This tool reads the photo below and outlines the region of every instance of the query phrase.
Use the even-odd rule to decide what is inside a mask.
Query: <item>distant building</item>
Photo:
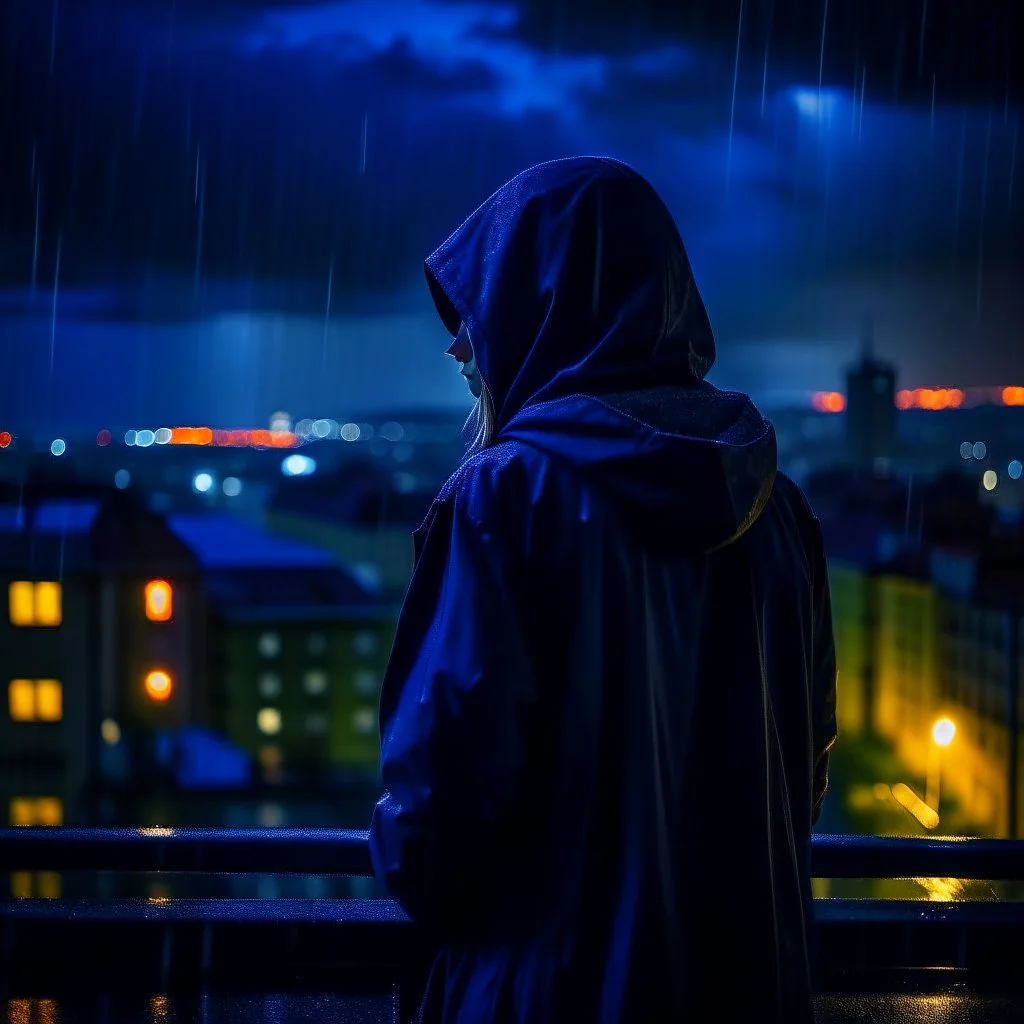
[[[399,609],[383,600],[320,547],[276,535],[226,516],[182,516],[170,517],[170,527],[200,561],[209,613],[209,677],[211,681],[211,720],[225,737],[254,758],[265,778],[272,781],[290,775],[364,777],[376,774],[379,748],[377,710],[380,686]]]
[[[849,369],[846,376],[846,421],[847,451],[854,469],[872,471],[890,466],[895,455],[896,433],[896,371],[893,365],[879,361],[873,356],[873,329],[871,323],[866,322],[862,338],[862,354],[859,362]]]
[[[0,494],[0,599],[5,605],[0,621],[0,666],[5,703],[0,718],[0,789],[11,825],[60,824],[75,820],[83,793],[101,783],[110,763],[107,748],[133,743],[134,736],[202,718],[206,703],[200,666],[203,626],[196,562],[160,518],[117,490],[53,482],[35,484]]]
[[[96,798],[112,789],[148,792],[156,787],[247,786],[257,765],[272,780],[287,772],[377,772],[377,700],[397,612],[320,548],[287,540],[227,516],[185,515],[168,518],[150,511],[129,491],[51,479],[0,491],[0,684],[0,803],[6,824],[22,826],[89,823]],[[59,879],[30,874],[18,879],[18,895],[51,894]]]
[[[897,482],[876,482],[876,494],[861,493],[861,505],[848,501],[844,510],[835,507],[824,523],[829,562],[839,678],[838,713],[841,737],[877,735],[888,741],[907,769],[907,779],[878,779],[883,790],[897,782],[908,783],[941,811],[940,794],[953,797],[964,819],[986,835],[1024,836],[1024,776],[1020,756],[1024,707],[1020,684],[1024,666],[1024,562],[1020,538],[984,539],[979,530],[992,516],[974,500],[980,515],[963,504],[963,493],[931,504],[927,488],[922,492],[924,519],[916,529],[907,529],[914,508],[901,516]],[[953,740],[935,730],[942,719],[954,726]]]
[[[999,836],[1024,836],[1024,766],[1021,755],[1024,724],[1024,695],[1020,686],[1024,675],[1024,558],[1018,545],[1010,551],[995,549],[988,552],[938,551],[932,557],[932,574],[939,592],[936,664],[940,699],[955,719],[965,742],[958,748],[950,747],[951,770],[948,785],[965,806],[973,808],[979,821],[991,822],[992,834]]]

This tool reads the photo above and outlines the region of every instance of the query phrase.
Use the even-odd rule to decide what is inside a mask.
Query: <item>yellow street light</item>
[[[954,739],[956,732],[956,727],[954,722],[945,716],[936,720],[932,727],[931,734],[933,742],[941,747],[948,747]]]

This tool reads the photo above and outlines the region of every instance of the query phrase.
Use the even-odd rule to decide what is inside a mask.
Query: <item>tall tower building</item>
[[[896,433],[896,407],[895,400],[897,375],[894,365],[877,360],[874,355],[873,322],[869,316],[863,323],[861,335],[861,355],[859,361],[848,369],[846,377],[847,406],[846,411],[846,434],[848,455],[854,467],[859,470],[873,471],[885,468],[894,456]]]

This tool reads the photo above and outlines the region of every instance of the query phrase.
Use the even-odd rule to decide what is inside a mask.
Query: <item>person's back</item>
[[[579,160],[535,167],[494,196],[428,261],[428,280],[451,333],[467,327],[494,416],[492,443],[466,461],[432,507],[381,697],[383,797],[374,815],[370,846],[379,876],[413,916],[435,931],[443,946],[421,1011],[426,1019],[469,1021],[564,1021],[701,1020],[739,1009],[744,1020],[810,1021],[808,856],[811,824],[824,794],[826,753],[834,738],[835,671],[824,561],[817,525],[796,487],[776,471],[774,433],[746,397],[720,391],[701,381],[715,355],[711,332],[671,220],[643,179],[613,161]],[[492,224],[500,223],[510,258],[535,265],[524,272],[497,250]],[[476,246],[503,266],[480,269]],[[578,271],[582,250],[604,252]],[[540,344],[553,323],[556,343]]]

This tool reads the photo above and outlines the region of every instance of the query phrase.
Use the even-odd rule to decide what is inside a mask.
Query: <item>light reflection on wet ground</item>
[[[193,998],[181,999],[161,994],[136,998],[106,994],[88,998],[56,999],[15,998],[5,1001],[5,1024],[321,1024],[393,1024],[397,1010],[395,1000],[388,994],[351,995],[315,993],[303,994],[231,995],[205,993]],[[1006,1024],[1024,1019],[1024,998],[985,996],[955,992],[935,994],[899,993],[826,995],[817,1000],[816,1014],[819,1024],[913,1024],[926,1021],[938,1024]],[[728,1006],[722,1005],[722,1017],[728,1017]]]

